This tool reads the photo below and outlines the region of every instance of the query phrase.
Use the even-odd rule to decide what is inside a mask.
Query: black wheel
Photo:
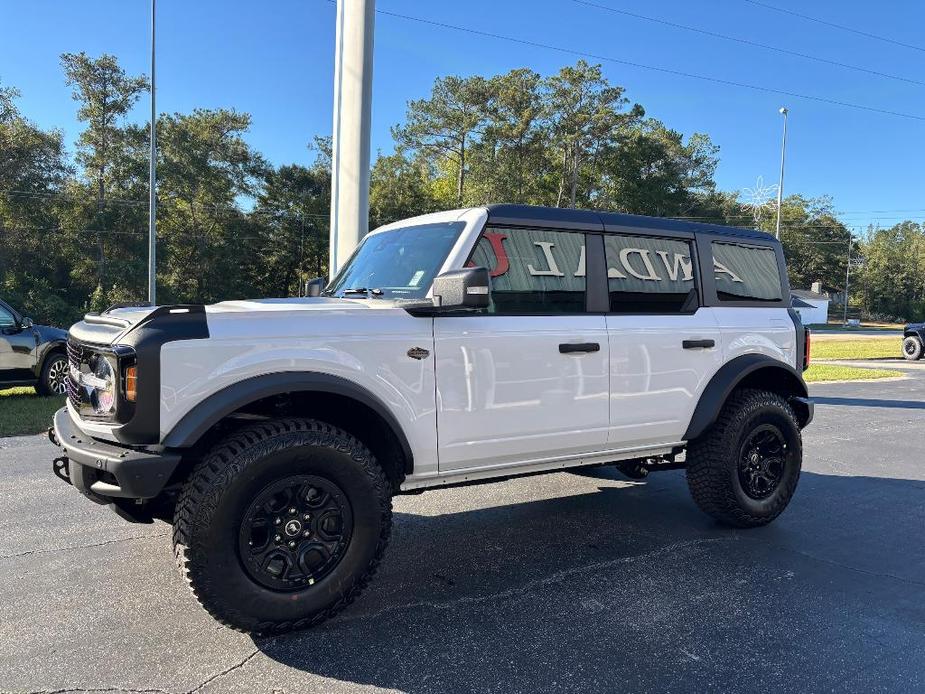
[[[389,483],[370,451],[355,437],[335,427],[315,420],[289,419],[257,424],[240,431],[216,447],[194,470],[178,498],[174,518],[173,539],[177,563],[202,607],[227,626],[261,635],[311,627],[337,613],[352,602],[369,581],[381,560],[391,532],[391,496]]]
[[[47,357],[43,365],[40,377],[36,387],[36,390],[39,395],[46,396],[54,395],[59,396],[66,394],[66,380],[68,372],[68,364],[66,356],[60,353],[53,353]]]
[[[703,511],[724,523],[737,527],[754,527],[770,523],[786,508],[796,489],[800,474],[802,455],[801,434],[793,411],[784,398],[774,393],[744,389],[734,393],[725,404],[716,423],[702,436],[689,444],[687,456],[687,477],[689,488],[696,503]]]
[[[904,338],[902,345],[903,357],[908,360],[913,361],[920,359],[923,353],[923,343],[917,336],[911,335]]]

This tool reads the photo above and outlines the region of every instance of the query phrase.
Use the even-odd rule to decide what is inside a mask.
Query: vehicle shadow
[[[812,398],[815,404],[826,405],[864,407],[894,408],[901,409],[925,409],[925,402],[908,400],[896,400],[869,398],[818,396]]]
[[[304,689],[307,675],[407,692],[496,691],[755,691],[772,687],[777,691],[914,689],[909,673],[925,671],[925,481],[803,473],[797,496],[785,514],[769,527],[746,531],[723,528],[699,512],[689,499],[682,472],[666,472],[651,476],[646,484],[621,485],[618,473],[605,468],[584,479],[590,490],[566,497],[429,515],[400,511],[395,518],[394,540],[379,576],[350,610],[311,631],[254,641],[266,656],[289,667],[290,681],[273,682],[284,691]]]

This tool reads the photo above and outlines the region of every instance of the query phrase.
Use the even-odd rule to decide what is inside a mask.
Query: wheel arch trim
[[[383,419],[398,441],[404,456],[404,470],[407,475],[413,473],[413,452],[406,436],[398,421],[384,402],[365,388],[343,377],[324,373],[279,372],[246,379],[233,384],[211,395],[186,413],[163,438],[162,445],[168,448],[190,448],[219,421],[243,407],[268,397],[295,392],[314,392],[338,395],[352,399],[370,408]]]
[[[730,395],[746,378],[763,370],[778,371],[786,390],[790,392],[789,397],[811,406],[806,385],[800,374],[790,365],[763,354],[746,354],[732,360],[719,369],[706,386],[695,409],[684,438],[689,441],[698,437],[716,422],[722,408]],[[810,406],[807,417],[811,419],[812,411]]]

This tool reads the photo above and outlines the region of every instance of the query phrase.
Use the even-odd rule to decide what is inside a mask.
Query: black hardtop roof
[[[769,234],[760,231],[723,225],[700,223],[676,219],[568,208],[547,207],[501,203],[488,205],[488,222],[497,224],[547,227],[552,226],[571,229],[593,231],[614,231],[616,227],[638,228],[642,230],[685,232],[696,234],[712,234],[759,240],[766,243],[777,244],[777,240]]]

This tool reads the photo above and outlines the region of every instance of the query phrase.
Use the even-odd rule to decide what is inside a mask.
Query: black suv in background
[[[0,388],[19,386],[34,386],[40,395],[66,395],[66,381],[68,365],[66,354],[67,331],[53,327],[34,325],[31,319],[23,316],[4,301],[0,300]]]

